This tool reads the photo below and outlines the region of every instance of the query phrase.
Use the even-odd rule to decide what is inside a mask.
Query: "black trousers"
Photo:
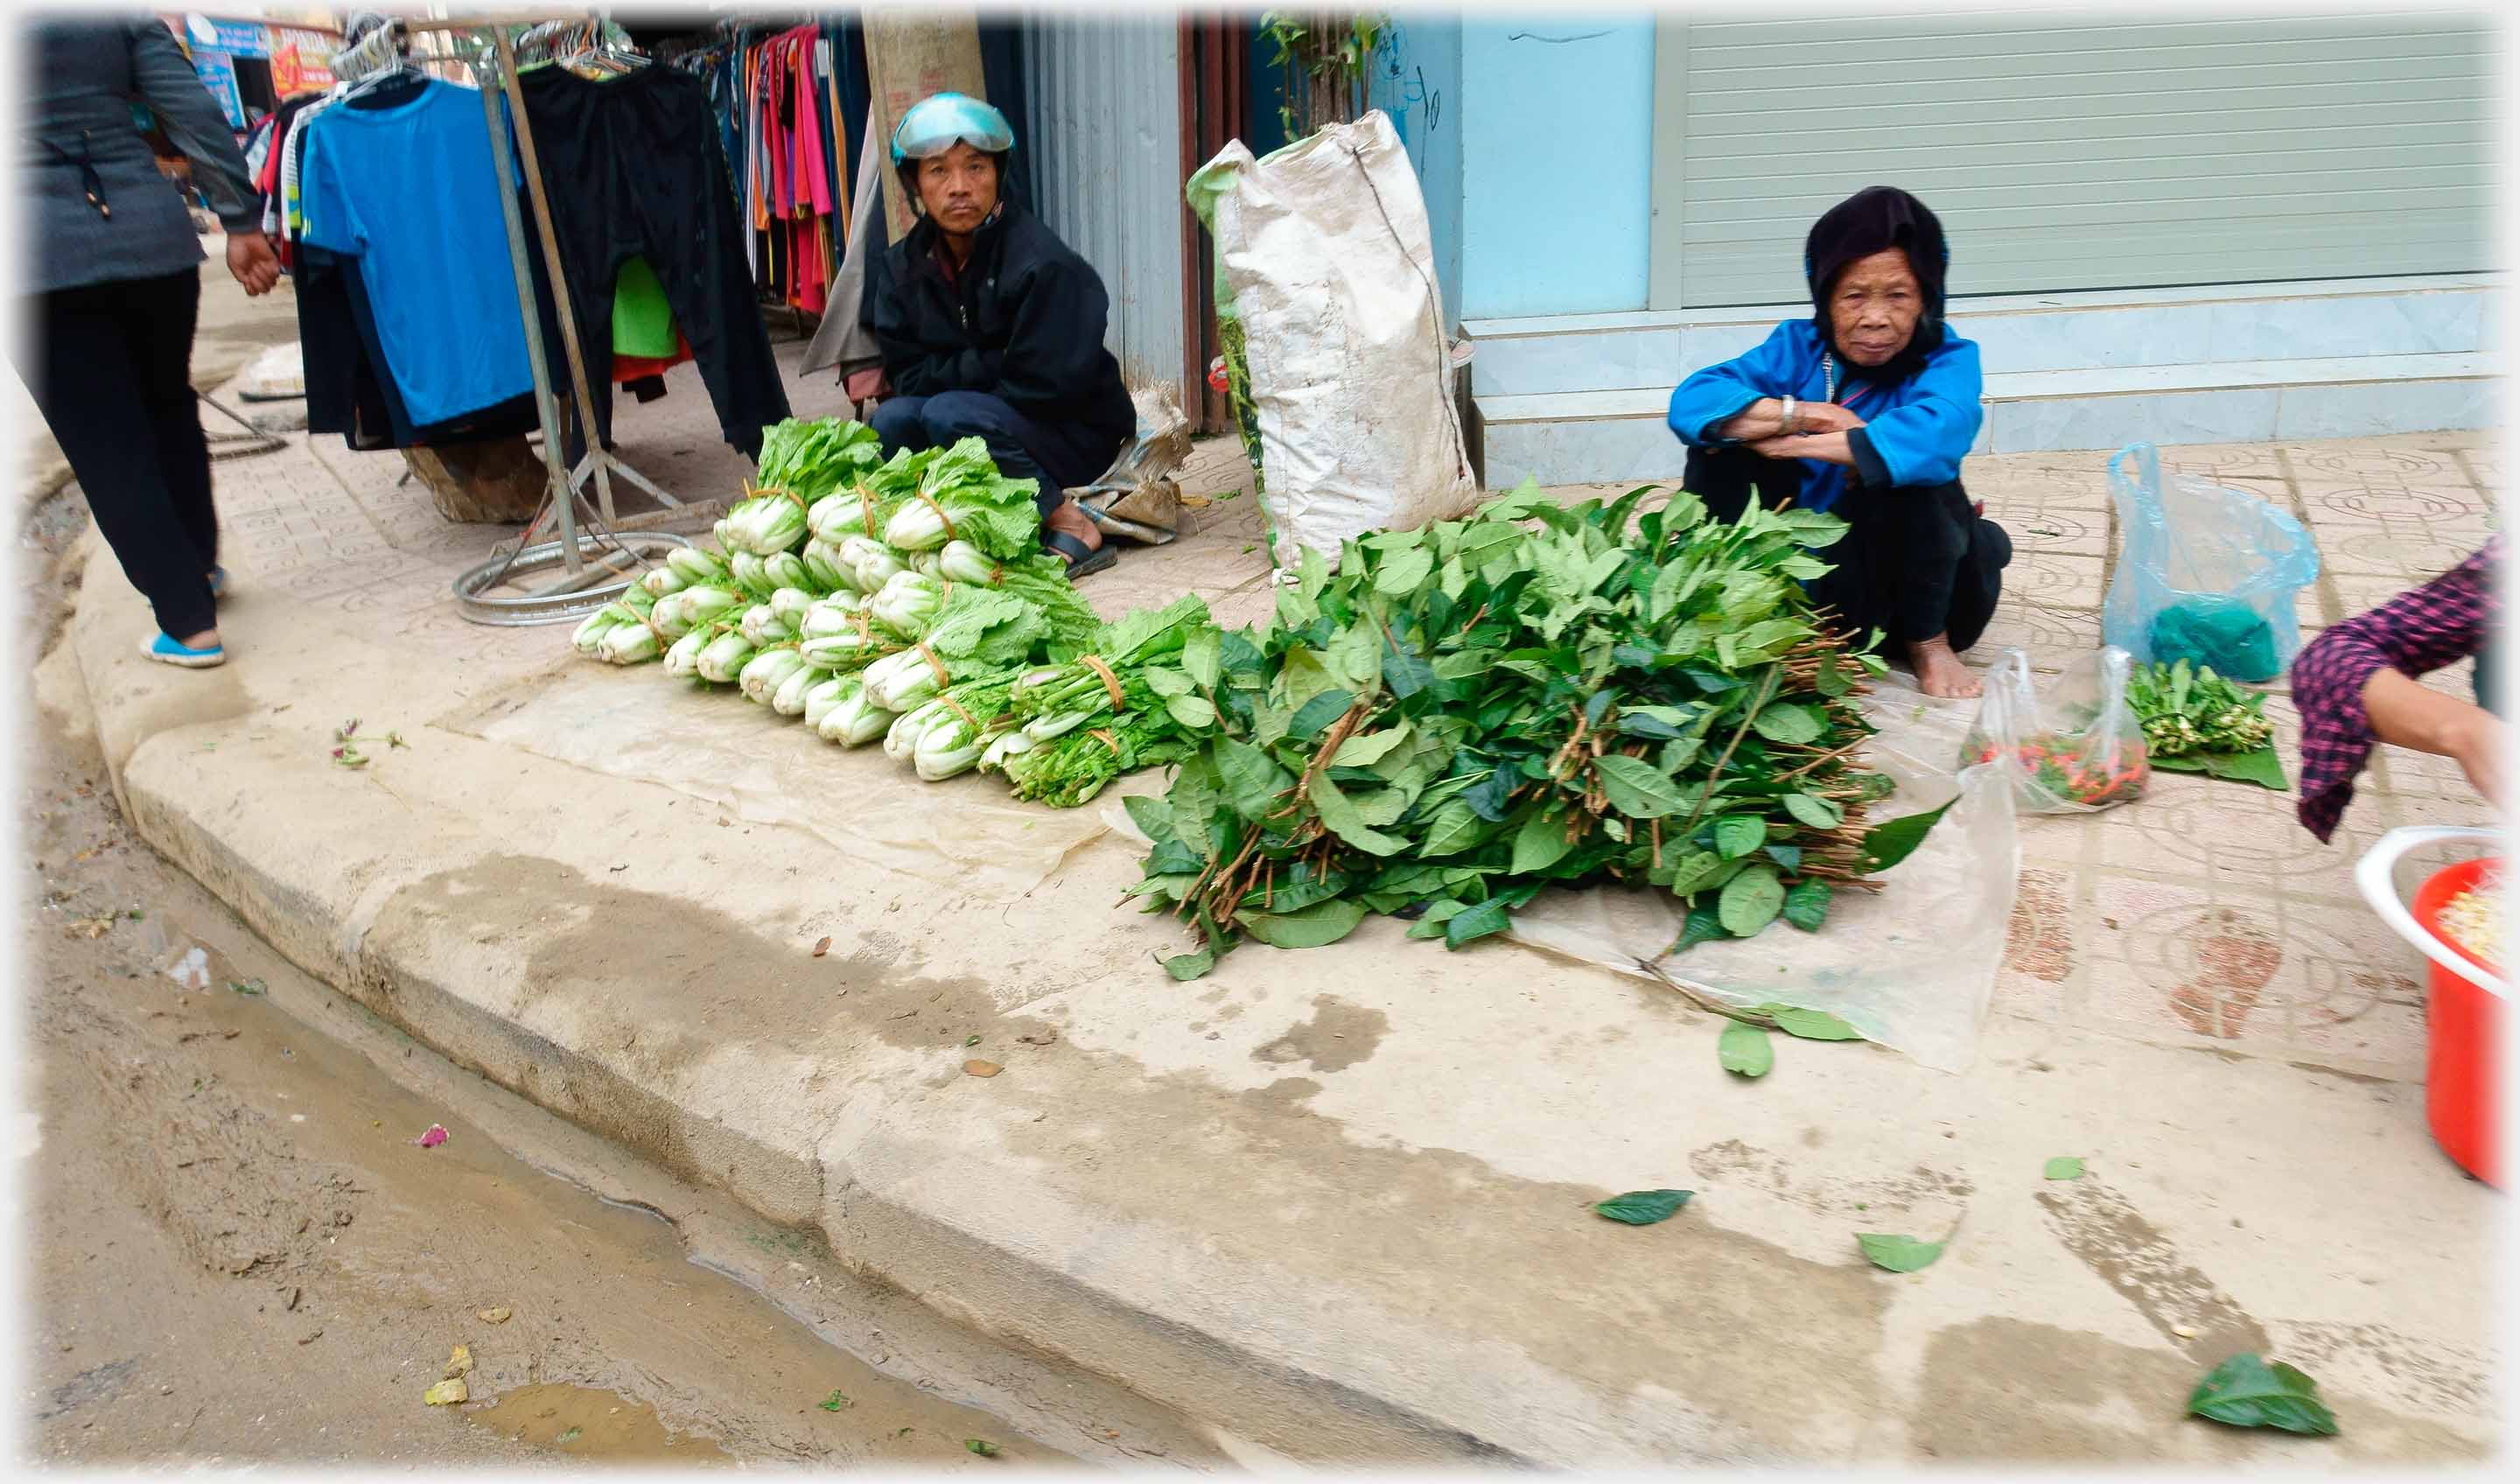
[[[955,391],[924,397],[891,397],[879,404],[870,421],[887,456],[897,451],[948,447],[966,437],[977,436],[984,439],[1002,476],[1037,480],[1037,506],[1045,517],[1065,500],[1064,487],[1085,483],[1106,471],[1119,446],[1074,426],[1049,424],[1028,417],[998,396],[978,392]]]
[[[1978,517],[1959,480],[1940,485],[1846,490],[1831,512],[1848,520],[1851,530],[1820,556],[1836,569],[1806,584],[1814,601],[1836,611],[1841,629],[1859,640],[1877,627],[1890,645],[1907,645],[1944,634],[1955,651],[1967,651],[1984,634],[2001,594],[2001,573],[2012,554],[2009,537],[1996,522]],[[1718,519],[1736,519],[1754,495],[1768,508],[1778,508],[1799,497],[1804,471],[1798,461],[1770,459],[1745,448],[1690,451],[1683,486],[1700,497]]]
[[[190,268],[174,274],[55,291],[32,297],[26,332],[34,340],[17,355],[22,376],[87,498],[95,520],[133,586],[150,602],[162,631],[180,641],[216,625],[207,573],[216,563],[218,538],[207,448],[189,370],[201,292],[199,272]]]
[[[597,427],[608,444],[611,430],[611,306],[618,267],[635,254],[653,268],[678,327],[688,339],[728,443],[757,458],[764,428],[790,416],[788,404],[760,312],[716,119],[701,79],[659,64],[623,76],[596,83],[557,67],[536,69],[521,78],[525,104],[550,196],[555,230],[587,366]],[[555,387],[570,384],[563,352],[555,330],[546,336]]]

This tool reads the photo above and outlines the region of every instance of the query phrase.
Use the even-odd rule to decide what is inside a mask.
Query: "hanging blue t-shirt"
[[[408,103],[370,111],[345,103],[327,108],[310,123],[300,166],[306,243],[357,258],[387,369],[416,426],[449,421],[521,395],[533,387],[515,276],[481,98],[477,90],[432,79]]]

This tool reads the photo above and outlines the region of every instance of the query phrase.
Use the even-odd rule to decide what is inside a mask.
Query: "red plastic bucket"
[[[2504,992],[2500,968],[2469,951],[2441,928],[2441,917],[2449,902],[2503,870],[2500,858],[2466,861],[2433,873],[2415,893],[2411,915],[2398,903],[2389,868],[2410,848],[2447,839],[2498,839],[2493,832],[2440,828],[2392,831],[2358,867],[2358,883],[2382,919],[2433,962],[2427,1004],[2428,1041],[2426,1106],[2428,1125],[2440,1148],[2468,1173],[2500,1189],[2499,1069]]]
[[[2500,1189],[2498,1122],[2498,1051],[2503,1008],[2501,997],[2436,964],[2431,971],[2427,1011],[2429,1041],[2426,1091],[2427,1118],[2437,1143],[2461,1168]],[[2501,868],[2499,860],[2474,860],[2447,868],[2428,877],[2413,898],[2412,915],[2441,943],[2490,975],[2498,970],[2442,930],[2439,920],[2448,903]]]

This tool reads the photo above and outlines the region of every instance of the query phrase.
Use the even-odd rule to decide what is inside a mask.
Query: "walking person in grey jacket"
[[[192,181],[227,228],[227,266],[250,295],[270,292],[280,276],[246,165],[219,109],[161,22],[147,16],[57,16],[30,24],[19,199],[26,202],[31,263],[21,291],[27,312],[16,362],[128,579],[153,605],[160,631],[144,652],[158,661],[199,669],[224,662],[213,607],[221,586],[208,454],[189,375],[203,254],[183,199],[160,172],[132,116],[131,102],[145,102],[173,145],[192,162]]]

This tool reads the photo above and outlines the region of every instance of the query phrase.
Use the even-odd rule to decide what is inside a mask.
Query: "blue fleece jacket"
[[[1982,424],[1983,380],[1978,346],[1946,329],[1944,337],[1914,376],[1882,388],[1849,378],[1843,361],[1838,368],[1838,401],[1867,422],[1850,439],[1866,488],[1935,485],[1953,481]],[[1712,430],[1762,398],[1787,396],[1818,402],[1825,398],[1822,339],[1812,319],[1784,321],[1763,343],[1737,358],[1694,372],[1676,388],[1669,403],[1668,426],[1683,442],[1701,449],[1733,446]],[[1834,506],[1849,486],[1847,467],[1807,458],[1800,506],[1823,512]]]

